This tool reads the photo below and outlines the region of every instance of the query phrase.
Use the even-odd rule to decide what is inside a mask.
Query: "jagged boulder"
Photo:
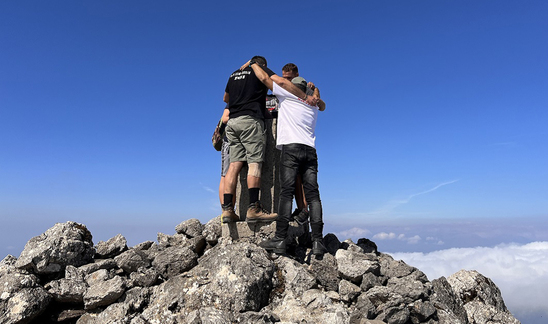
[[[306,226],[291,225],[289,254],[283,256],[271,255],[256,244],[275,233],[275,223],[251,227],[244,223],[233,224],[228,237],[221,236],[225,230],[218,217],[203,225],[195,218],[178,224],[174,235],[158,233],[157,242],[147,241],[130,248],[121,234],[96,245],[96,255],[90,234],[84,225],[71,222],[56,225],[28,243],[19,259],[9,256],[0,262],[0,323],[154,324],[259,323],[400,324],[486,324],[519,323],[507,310],[499,290],[491,280],[474,271],[460,271],[447,279],[443,277],[430,282],[422,271],[377,251],[376,243],[364,238],[355,243],[350,240],[341,241],[333,234],[325,235],[324,242],[329,252],[322,257],[314,257],[308,247]],[[250,236],[234,235],[233,230],[245,230]]]
[[[204,229],[204,227],[198,219],[194,218],[184,221],[175,227],[175,229],[178,234],[182,234],[185,235],[190,238],[201,236]]]
[[[37,274],[55,274],[63,272],[67,265],[79,266],[88,263],[93,259],[95,252],[93,245],[91,234],[85,225],[70,221],[65,223],[58,223],[44,233],[31,239],[25,246],[23,251],[17,260],[15,266],[21,269],[30,270]]]
[[[97,244],[95,257],[101,259],[111,258],[116,256],[120,254],[128,249],[126,239],[123,235],[119,234],[105,242],[101,241]]]
[[[143,312],[143,318],[151,323],[176,323],[189,314],[204,307],[214,307],[221,310],[237,313],[249,311],[258,311],[267,304],[272,285],[272,279],[274,272],[274,265],[264,250],[253,244],[247,243],[236,243],[223,246],[219,245],[212,249],[208,250],[200,260],[198,265],[186,273],[171,278],[154,290],[149,306]]]
[[[475,271],[470,271],[462,270],[446,278],[458,298],[464,303],[464,307],[468,316],[468,321],[472,324],[513,324],[520,323],[508,311],[503,300],[501,293],[498,287],[488,278]]]
[[[52,297],[44,288],[39,285],[39,280],[35,275],[24,272],[15,267],[16,259],[10,255],[0,262],[0,323],[9,324],[29,323],[36,317],[45,311],[50,302]]]

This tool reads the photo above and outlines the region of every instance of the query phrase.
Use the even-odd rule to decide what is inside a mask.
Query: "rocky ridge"
[[[442,277],[431,281],[419,270],[378,251],[374,242],[364,238],[355,243],[350,240],[341,242],[334,234],[327,234],[323,241],[330,252],[319,258],[311,257],[306,234],[302,227],[293,226],[290,239],[294,243],[288,256],[271,255],[256,244],[262,240],[273,235],[274,225],[264,226],[253,237],[236,240],[222,236],[220,218],[214,218],[205,225],[196,219],[187,220],[176,226],[174,235],[158,233],[157,242],[148,241],[129,248],[122,234],[94,246],[91,234],[85,225],[73,222],[59,223],[28,242],[19,258],[9,255],[0,262],[0,323],[150,324],[294,323],[365,324],[436,324],[505,324],[520,323],[507,309],[496,285],[478,272],[462,270],[447,278]]]

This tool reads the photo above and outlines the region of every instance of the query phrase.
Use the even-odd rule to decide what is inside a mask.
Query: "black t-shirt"
[[[266,97],[268,89],[255,75],[252,68],[248,67],[241,71],[237,69],[229,78],[225,90],[229,95],[229,105],[230,113],[229,117],[232,118],[247,115],[264,120],[264,112],[266,108]],[[271,70],[263,66],[263,70],[270,76],[274,74]]]

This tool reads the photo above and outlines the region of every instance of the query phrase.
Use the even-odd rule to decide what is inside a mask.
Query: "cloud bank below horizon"
[[[548,242],[534,242],[522,245],[514,244],[502,244],[491,248],[487,247],[465,248],[454,248],[426,253],[390,253],[396,259],[400,259],[424,272],[431,281],[442,276],[447,277],[461,269],[470,270],[475,270],[494,281],[501,291],[507,307],[514,315],[537,313],[548,315],[548,305],[545,291],[548,291]]]

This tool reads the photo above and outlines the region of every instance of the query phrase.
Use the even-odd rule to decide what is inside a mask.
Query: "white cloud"
[[[372,237],[372,239],[377,240],[390,240],[397,239],[401,241],[407,242],[409,244],[416,244],[421,241],[421,237],[418,235],[416,235],[412,237],[408,237],[404,234],[400,234],[398,235],[392,232],[389,233],[381,232],[376,234]]]
[[[364,228],[362,228],[354,227],[350,229],[345,231],[339,232],[337,234],[338,237],[346,238],[355,237],[362,237],[371,233],[370,231]]]
[[[378,233],[373,236],[373,239],[384,240],[390,240],[396,238],[396,234],[394,233],[390,233],[380,232],[382,233]]]
[[[461,269],[476,270],[495,282],[501,291],[506,304],[510,311],[524,314],[528,312],[542,312],[548,314],[548,299],[546,295],[548,288],[548,242],[535,242],[523,245],[505,244],[490,248],[485,247],[467,248],[456,248],[426,253],[394,253],[390,254],[396,259],[402,259],[407,263],[418,268],[426,274],[430,280],[443,276],[447,277]]]

